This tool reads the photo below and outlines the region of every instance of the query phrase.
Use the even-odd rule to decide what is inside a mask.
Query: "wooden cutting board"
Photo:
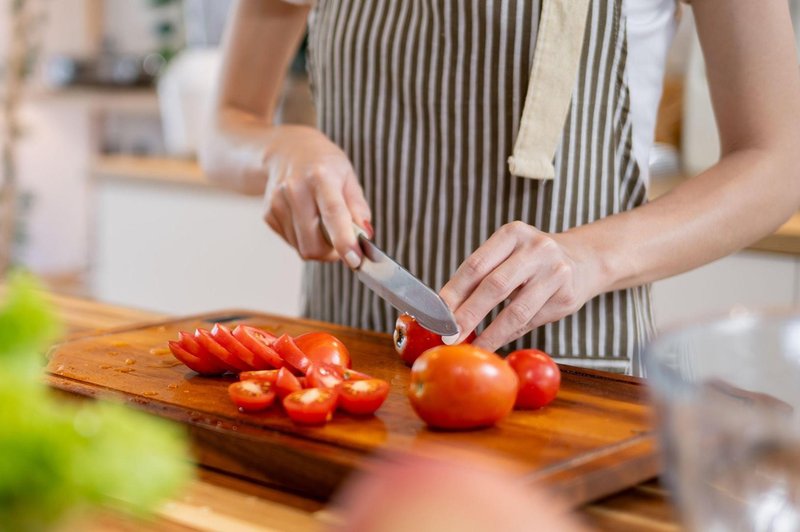
[[[258,314],[247,311],[232,311],[177,320],[125,330],[116,330],[63,343],[53,348],[47,370],[50,385],[58,389],[85,396],[116,397],[150,413],[185,424],[192,438],[198,461],[205,466],[326,501],[350,472],[368,467],[368,457],[380,450],[411,450],[422,446],[452,452],[465,448],[518,464],[521,482],[543,484],[575,506],[654,477],[660,472],[654,430],[644,385],[637,379],[562,365],[562,386],[556,401],[541,411],[516,411],[493,428],[464,432],[431,431],[416,417],[405,395],[410,373],[394,352],[390,336],[317,322]],[[295,426],[278,408],[256,414],[241,414],[227,397],[227,387],[236,377],[203,378],[176,361],[166,348],[166,341],[176,338],[179,330],[193,331],[197,327],[209,328],[217,320],[231,326],[242,321],[278,333],[297,334],[317,330],[333,333],[349,347],[354,368],[390,382],[392,392],[374,418],[358,419],[337,412],[332,421],[323,427]]]

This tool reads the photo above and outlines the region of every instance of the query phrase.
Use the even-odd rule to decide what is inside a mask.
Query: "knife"
[[[353,228],[359,246],[363,255],[363,259],[359,267],[353,271],[361,282],[398,310],[411,315],[425,328],[441,336],[452,336],[458,334],[459,330],[452,312],[439,295],[386,254],[368,238],[364,230],[353,223]],[[330,236],[321,222],[320,227],[326,240],[331,243]]]

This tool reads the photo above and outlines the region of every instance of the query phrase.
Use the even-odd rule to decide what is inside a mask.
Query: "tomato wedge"
[[[307,380],[309,387],[315,387],[336,390],[344,381],[343,368],[334,364],[320,363],[312,363],[309,368],[307,375]]]
[[[256,358],[252,351],[251,351],[232,335],[230,330],[222,324],[216,323],[211,330],[210,333],[214,340],[231,354],[243,362],[252,369],[266,369]]]
[[[360,380],[344,382],[339,389],[339,400],[338,404],[342,409],[351,414],[358,415],[371,415],[381,406],[388,396],[389,390],[389,384],[385,381],[381,379],[369,379],[365,380]]]
[[[337,338],[329,333],[321,332],[310,332],[295,337],[294,341],[297,346],[308,358],[313,363],[327,363],[349,368],[351,365],[350,355],[346,346]]]
[[[228,388],[229,395],[234,404],[244,411],[256,411],[263,410],[271,406],[275,398],[275,393],[270,383],[251,380],[247,380],[232,383]]]
[[[333,412],[336,405],[337,395],[335,391],[318,388],[309,388],[292,393],[283,399],[283,405],[288,415],[292,421],[302,424],[323,424],[332,418]]]
[[[296,344],[292,338],[288,334],[284,334],[277,339],[273,345],[274,348],[286,364],[298,374],[305,374],[310,364],[310,360]]]
[[[178,341],[168,341],[169,348],[175,358],[194,371],[202,375],[222,375],[226,370],[208,361],[200,358],[187,351]]]
[[[256,370],[254,371],[246,371],[239,374],[240,381],[248,380],[252,380],[260,382],[267,382],[273,384],[277,381],[279,370]]]
[[[288,369],[284,367],[278,370],[275,387],[277,393],[282,399],[292,393],[301,390],[302,387],[297,377],[292,374]]]
[[[248,349],[261,361],[269,368],[273,368],[277,369],[284,366],[283,360],[271,346],[275,343],[276,338],[269,333],[260,329],[251,326],[243,325],[238,325],[232,330],[232,335]]]
[[[245,371],[253,369],[241,360],[234,356],[218,343],[213,338],[207,330],[198,328],[195,332],[195,338],[204,351],[211,357],[217,361],[222,365],[233,372]]]
[[[372,379],[373,377],[364,373],[348,368],[342,368],[342,373],[344,381],[350,381],[361,380]]]

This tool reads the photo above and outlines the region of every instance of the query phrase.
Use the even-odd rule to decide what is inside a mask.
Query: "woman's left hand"
[[[544,324],[558,320],[579,310],[585,302],[599,293],[602,270],[597,253],[582,243],[579,237],[570,233],[549,234],[518,221],[504,225],[463,262],[449,282],[442,288],[440,295],[453,311],[460,330],[459,338],[451,340],[454,344],[466,337],[497,306],[509,298],[509,303],[472,344],[493,351]]]

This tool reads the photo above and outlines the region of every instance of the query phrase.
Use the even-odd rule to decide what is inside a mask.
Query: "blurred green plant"
[[[32,277],[18,273],[9,279],[5,300],[0,310],[0,530],[19,531],[45,530],[69,519],[79,516],[92,507],[101,506],[144,516],[155,509],[158,504],[181,488],[190,477],[193,467],[184,433],[175,426],[115,403],[101,402],[65,401],[46,386],[42,379],[43,351],[58,334],[59,328],[52,311]]]

